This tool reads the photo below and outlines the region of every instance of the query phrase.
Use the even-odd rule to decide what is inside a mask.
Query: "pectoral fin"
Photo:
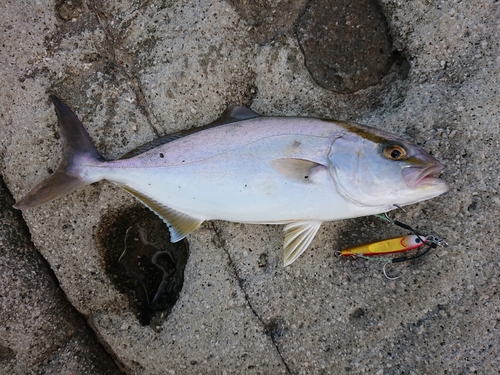
[[[126,186],[119,186],[134,196],[161,218],[167,225],[170,232],[171,242],[174,243],[179,241],[198,228],[204,220],[195,218],[163,205],[144,195]]]
[[[317,170],[325,168],[324,166],[315,162],[303,159],[291,158],[278,158],[270,161],[271,167],[284,177],[298,181],[306,183],[312,182],[313,175]]]
[[[304,222],[295,222],[288,224],[284,227],[285,234],[284,247],[284,266],[287,266],[291,264],[305,251],[312,241],[322,223],[318,221],[306,221]]]

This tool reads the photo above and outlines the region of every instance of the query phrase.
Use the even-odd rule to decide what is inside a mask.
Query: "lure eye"
[[[406,158],[407,154],[406,150],[402,147],[398,145],[390,145],[385,147],[383,152],[384,156],[392,160],[398,161]]]

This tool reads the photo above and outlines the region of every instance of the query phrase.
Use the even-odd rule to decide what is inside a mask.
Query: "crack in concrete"
[[[103,19],[107,18],[104,12],[100,11],[93,0],[88,0],[88,8],[95,16],[99,25],[104,32],[106,43],[109,47],[108,51],[113,64],[127,79],[131,86],[135,96],[135,102],[141,113],[147,120],[156,137],[164,136],[165,132],[159,124],[159,121],[154,114],[148,111],[146,104],[146,97],[145,95],[136,71],[132,68],[130,73],[118,60],[115,45],[115,37],[109,29]],[[122,54],[121,59],[129,61],[129,56],[125,55],[124,57]],[[135,66],[131,62],[128,66]]]
[[[244,287],[243,280],[240,276],[238,272],[237,268],[226,245],[226,242],[219,227],[213,222],[210,222],[211,229],[215,232],[215,236],[212,240],[215,245],[223,249],[226,254],[228,258],[230,268],[234,276],[238,281],[239,286],[243,292],[246,302],[253,314],[263,326],[265,334],[270,338],[272,343],[276,350],[286,370],[287,374],[291,375],[292,371],[285,360],[276,341],[274,336],[271,331],[253,306],[251,302],[250,297]]]

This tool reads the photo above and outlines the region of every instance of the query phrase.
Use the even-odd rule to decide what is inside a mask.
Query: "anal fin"
[[[163,205],[148,197],[140,193],[135,190],[123,185],[118,185],[122,188],[138,199],[140,201],[161,218],[167,225],[170,232],[171,242],[174,243],[179,241],[198,228],[204,220],[195,218],[183,213]]]
[[[321,225],[323,223],[319,221],[301,221],[297,222],[288,223],[284,228],[285,233],[284,248],[284,266],[287,266],[291,264],[305,251],[312,241]]]

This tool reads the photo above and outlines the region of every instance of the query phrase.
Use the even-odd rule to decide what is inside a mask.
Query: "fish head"
[[[345,131],[333,141],[329,156],[329,169],[338,191],[344,198],[361,207],[367,206],[380,208],[380,212],[388,211],[396,206],[402,206],[415,203],[435,197],[448,191],[450,187],[448,183],[438,177],[444,167],[438,160],[417,145],[387,132],[361,125],[345,124]]]

